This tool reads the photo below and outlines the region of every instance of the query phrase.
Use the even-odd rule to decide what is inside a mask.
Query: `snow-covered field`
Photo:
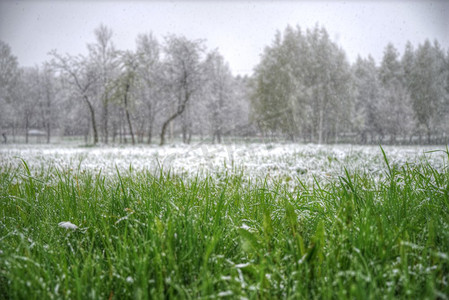
[[[381,150],[379,146],[274,144],[248,144],[214,145],[205,144],[189,145],[175,145],[162,147],[152,146],[103,146],[92,148],[88,148],[69,145],[43,145],[1,145],[0,150],[0,166],[17,166],[21,164],[20,158],[25,160],[31,169],[54,167],[60,169],[70,168],[74,170],[89,170],[107,175],[117,173],[117,169],[121,172],[129,172],[131,166],[133,170],[148,170],[152,172],[158,172],[162,166],[164,171],[170,171],[185,176],[192,176],[210,174],[214,176],[219,176],[225,172],[231,173],[244,171],[245,176],[253,178],[281,178],[287,181],[293,181],[297,178],[310,183],[315,178],[321,181],[334,178],[343,174],[346,167],[349,171],[356,170],[378,176],[382,176],[386,170],[386,166]],[[433,166],[442,169],[448,156],[441,151],[433,150],[445,150],[444,146],[411,147],[407,146],[386,146],[384,149],[391,164],[399,166],[408,163],[412,165],[421,163],[426,160]]]

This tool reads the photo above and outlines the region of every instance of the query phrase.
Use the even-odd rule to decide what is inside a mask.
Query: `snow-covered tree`
[[[307,30],[304,36],[299,28],[287,27],[282,37],[278,32],[272,46],[265,49],[261,62],[257,67],[254,75],[252,102],[256,115],[255,120],[260,124],[262,129],[267,129],[275,132],[279,130],[292,138],[301,135],[319,143],[325,142],[332,138],[336,138],[338,132],[350,127],[350,123],[346,122],[352,109],[352,77],[349,65],[342,50],[330,40],[327,31],[323,28],[316,27],[312,30]]]
[[[308,53],[304,64],[306,67],[306,81],[310,81],[305,85],[310,91],[312,96],[310,100],[312,104],[312,134],[318,143],[327,142],[329,137],[335,136],[341,131],[345,131],[350,127],[350,123],[345,121],[349,119],[353,105],[353,92],[352,77],[349,64],[342,49],[330,40],[327,31],[323,28],[316,27],[307,33],[308,47]]]
[[[271,46],[265,48],[261,61],[257,66],[252,81],[252,87],[253,91],[251,96],[253,120],[257,124],[264,134],[281,132],[293,139],[301,129],[302,120],[305,120],[307,100],[301,92],[307,93],[302,88],[303,74],[302,69],[303,57],[306,45],[304,38],[299,27],[295,29],[291,27],[287,27],[283,35],[278,31]]]
[[[138,134],[143,140],[143,133],[147,130],[148,143],[151,143],[156,125],[158,111],[160,111],[164,93],[162,68],[160,58],[160,45],[156,38],[151,33],[139,35],[137,39],[137,48],[136,53],[138,62],[137,69],[137,83],[138,87],[136,99],[137,105],[140,108],[136,112],[138,120]]]
[[[138,63],[137,56],[133,52],[129,51],[124,51],[121,55],[121,70],[120,74],[117,79],[115,84],[115,96],[124,112],[129,134],[131,135],[131,140],[133,145],[136,143],[135,139],[134,132],[131,119],[131,112],[135,95],[137,73]]]
[[[444,124],[447,117],[445,113],[448,94],[446,88],[446,74],[444,58],[444,53],[436,42],[434,46],[427,40],[417,48],[415,55],[415,62],[410,74],[408,87],[412,101],[414,111],[418,125],[423,128],[427,136],[427,142],[430,143],[432,134],[437,128],[441,128],[440,125]]]
[[[359,57],[353,67],[355,90],[355,105],[354,114],[352,118],[353,124],[355,129],[359,135],[361,143],[373,142],[382,132],[382,121],[380,117],[380,107],[382,103],[382,88],[378,76],[378,71],[376,67],[374,59],[370,55],[366,60]]]
[[[164,66],[164,73],[167,87],[169,91],[169,96],[164,104],[165,112],[165,118],[162,124],[160,139],[160,145],[165,145],[165,135],[169,124],[177,118],[183,116],[190,101],[199,95],[203,84],[203,67],[201,62],[204,49],[203,45],[201,41],[189,40],[182,36],[177,36],[171,35],[166,38],[164,51],[165,55]],[[182,120],[181,128],[182,127],[183,142],[189,142],[191,135],[191,125],[187,117]]]
[[[32,87],[37,94],[35,100],[37,107],[36,114],[37,122],[36,127],[46,132],[47,143],[50,143],[53,128],[57,127],[60,117],[58,114],[59,104],[57,100],[57,96],[60,90],[53,71],[48,64],[44,64],[42,68],[36,67],[32,69],[34,71],[30,74],[33,76],[34,86]]]
[[[12,53],[9,45],[0,40],[0,116],[0,128],[6,139],[6,132],[2,131],[10,128],[14,134],[15,120],[15,104],[17,100],[17,93],[19,90],[18,80],[20,75],[20,71],[18,66],[17,59]]]
[[[53,58],[50,63],[53,69],[61,76],[65,78],[66,87],[70,87],[74,93],[78,96],[77,99],[79,99],[85,103],[88,109],[93,133],[93,143],[98,144],[98,135],[95,105],[94,101],[96,94],[94,87],[98,80],[98,75],[94,67],[86,57],[82,56],[60,55],[56,51],[52,51],[51,54]]]
[[[207,77],[207,85],[204,92],[204,99],[206,100],[204,104],[209,118],[208,119],[209,127],[213,142],[221,143],[223,134],[231,128],[232,124],[228,123],[227,116],[232,115],[233,98],[233,78],[230,70],[227,64],[225,64],[224,59],[216,50],[208,54],[205,64],[204,72]]]
[[[378,112],[381,122],[383,131],[390,136],[390,142],[395,143],[397,137],[401,135],[404,136],[413,129],[413,113],[410,96],[406,87],[403,83],[405,76],[404,69],[401,64],[399,54],[393,45],[390,43],[386,46],[379,71],[379,76],[383,89],[383,103]]]
[[[118,59],[118,53],[116,50],[112,40],[113,33],[111,29],[101,24],[94,32],[96,43],[88,45],[90,62],[97,73],[98,80],[96,82],[97,95],[100,99],[101,107],[101,130],[104,143],[108,143],[109,133],[109,108],[111,100],[111,94],[114,87],[115,77],[117,74],[117,70],[119,62]]]

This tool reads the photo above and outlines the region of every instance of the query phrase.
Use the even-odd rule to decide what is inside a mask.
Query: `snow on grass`
[[[170,171],[185,176],[193,176],[209,174],[219,175],[223,173],[242,172],[251,179],[267,178],[271,179],[280,178],[288,182],[298,178],[308,183],[317,180],[321,181],[334,178],[343,174],[345,167],[349,171],[357,170],[376,176],[383,176],[386,170],[386,166],[379,146],[333,145],[269,144],[191,145],[176,145],[160,147],[152,146],[106,146],[90,148],[84,148],[68,145],[4,145],[0,147],[0,166],[17,166],[21,164],[20,158],[24,159],[31,169],[47,168],[51,166],[56,168],[100,172],[105,175],[132,170],[148,170],[152,172],[158,172],[161,168],[165,171]],[[424,160],[428,160],[433,167],[438,168],[443,166],[444,155],[439,152],[428,152],[435,150],[443,150],[444,146],[386,146],[384,149],[391,165],[398,166],[418,164]]]
[[[65,229],[70,229],[75,230],[79,227],[74,224],[68,221],[66,222],[62,222],[58,223],[58,226]]]

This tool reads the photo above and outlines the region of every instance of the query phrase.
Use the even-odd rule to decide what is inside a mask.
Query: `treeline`
[[[257,120],[258,126],[265,134],[283,134],[293,140],[323,143],[351,141],[361,143],[447,143],[449,132],[449,52],[445,53],[438,43],[426,41],[416,49],[408,42],[402,58],[391,43],[386,46],[381,64],[377,67],[372,57],[360,58],[351,66],[346,59],[344,51],[331,41],[325,29],[316,27],[304,32],[299,28],[287,27],[283,34],[278,33],[272,45],[266,48],[261,60],[255,71],[252,90],[253,118]]]
[[[387,45],[379,67],[372,58],[360,58],[352,65],[347,61],[345,51],[331,41],[325,29],[317,27],[303,32],[300,28],[287,27],[283,33],[278,32],[272,44],[266,48],[251,77],[233,76],[223,56],[216,50],[207,50],[202,41],[189,40],[181,36],[169,35],[161,43],[151,33],[137,36],[135,51],[119,51],[114,47],[112,30],[102,25],[94,31],[96,43],[87,45],[89,54],[75,56],[51,51],[49,60],[41,66],[21,69],[7,44],[0,41],[0,129],[14,141],[19,134],[29,141],[29,135],[38,132],[44,134],[48,143],[52,136],[84,136],[86,143],[164,143],[176,137],[189,144],[194,137],[220,143],[224,137],[252,137],[320,143],[350,142],[363,143],[449,143],[449,51],[444,51],[437,42],[426,41],[415,49],[408,43],[401,57],[392,44]]]
[[[205,137],[210,136],[213,141],[221,142],[223,135],[237,135],[236,130],[248,125],[249,107],[245,89],[247,79],[233,76],[227,64],[218,51],[207,51],[202,41],[193,41],[181,36],[169,35],[161,44],[151,33],[137,36],[135,51],[118,51],[113,44],[112,31],[103,25],[95,30],[96,43],[87,45],[89,55],[63,55],[54,50],[50,52],[51,59],[40,67],[28,68],[18,68],[16,59],[11,53],[8,45],[1,43],[2,67],[1,128],[14,138],[18,134],[23,134],[27,143],[30,135],[38,130],[45,131],[48,142],[54,130],[65,136],[81,135],[91,143],[150,143],[156,141],[163,145],[167,138],[180,137],[184,143],[189,143],[194,135]]]

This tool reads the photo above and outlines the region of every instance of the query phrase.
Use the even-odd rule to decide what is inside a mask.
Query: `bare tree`
[[[29,132],[31,128],[35,125],[35,117],[40,95],[39,94],[39,85],[38,68],[28,68],[23,70],[20,77],[19,82],[17,93],[17,99],[18,101],[17,106],[19,114],[23,122],[22,126],[25,132],[25,143],[29,143]]]
[[[14,103],[17,99],[16,94],[18,91],[18,83],[20,72],[17,61],[17,59],[11,52],[10,46],[4,42],[0,40],[0,115],[0,128],[5,128],[12,127],[13,136],[15,136],[15,123]],[[4,140],[6,143],[6,133],[2,131]]]
[[[175,119],[183,114],[188,103],[200,89],[202,81],[201,79],[202,67],[200,60],[203,49],[201,41],[191,41],[183,37],[169,36],[166,40],[165,54],[166,54],[165,68],[167,85],[171,92],[172,100],[168,105],[167,109],[169,113],[162,125],[160,137],[160,145],[165,145],[165,135],[168,125]],[[172,104],[174,106],[174,110],[169,109]],[[186,140],[184,135],[184,142]]]
[[[142,116],[140,121],[141,133],[146,122],[148,123],[147,135],[149,144],[151,143],[153,135],[153,129],[155,125],[156,115],[160,109],[163,91],[161,85],[162,79],[161,64],[159,55],[160,47],[158,42],[151,34],[139,35],[137,39],[137,49],[136,53],[138,61],[138,95],[139,101],[142,106],[140,113]]]
[[[98,134],[95,111],[92,99],[92,94],[91,90],[98,79],[96,73],[92,68],[92,66],[86,58],[82,56],[75,57],[68,55],[63,56],[58,54],[55,50],[51,52],[52,57],[53,57],[50,64],[54,69],[59,71],[62,76],[66,76],[71,87],[73,87],[78,94],[85,103],[89,111],[93,133],[94,144],[98,144]]]
[[[36,74],[37,86],[36,88],[39,92],[39,101],[38,105],[40,114],[40,122],[46,133],[47,143],[50,143],[51,137],[52,128],[56,125],[56,120],[57,118],[55,113],[57,109],[55,106],[57,89],[55,79],[53,72],[48,64],[44,64],[43,68],[38,68]]]
[[[205,64],[205,71],[208,81],[205,98],[207,99],[207,110],[209,115],[212,138],[213,142],[221,143],[226,124],[225,124],[227,116],[232,114],[231,110],[234,103],[232,103],[233,98],[232,75],[227,64],[225,64],[224,59],[216,50],[208,54]]]
[[[118,96],[123,99],[123,106],[125,111],[125,115],[128,126],[129,132],[131,136],[133,146],[135,144],[135,140],[134,133],[130,116],[130,103],[132,96],[132,90],[134,87],[136,75],[137,65],[137,58],[131,51],[127,51],[122,53],[121,57],[122,65],[121,67],[122,71],[120,76],[118,80],[117,88]]]
[[[92,64],[96,67],[96,72],[98,72],[98,78],[97,85],[98,93],[101,98],[102,107],[101,120],[102,127],[101,125],[103,140],[106,144],[108,141],[109,134],[108,127],[110,96],[114,81],[114,72],[118,65],[117,52],[112,41],[113,31],[104,25],[101,25],[94,30],[96,40],[96,44],[89,44],[88,47]]]

